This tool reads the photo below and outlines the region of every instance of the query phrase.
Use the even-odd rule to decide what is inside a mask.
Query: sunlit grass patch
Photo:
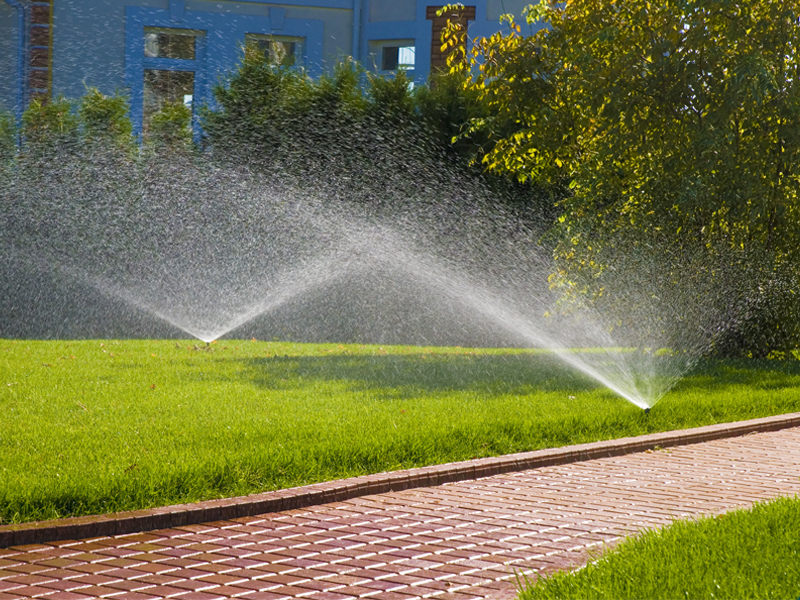
[[[189,341],[42,341],[0,340],[0,523],[17,522],[138,508],[257,492],[370,473],[751,418],[800,410],[800,370],[792,362],[705,362],[647,414],[542,351],[391,346],[322,345],[226,340],[209,346]]]
[[[800,593],[800,500],[784,498],[767,503],[757,504],[749,511],[742,510],[694,521],[679,521],[662,529],[648,531],[637,537],[628,539],[596,561],[573,573],[558,573],[529,585],[520,593],[520,600],[590,599],[631,600],[644,598],[673,599],[699,598],[742,599],[797,598]]]

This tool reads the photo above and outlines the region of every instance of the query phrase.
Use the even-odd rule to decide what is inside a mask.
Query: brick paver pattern
[[[0,549],[0,600],[23,598],[146,600],[156,598],[210,600],[214,598],[344,600],[360,597],[387,600],[431,597],[446,600],[515,597],[515,575],[538,573],[582,565],[593,552],[641,529],[662,526],[676,519],[718,513],[777,496],[797,494],[800,489],[800,427],[674,448],[495,476],[472,481],[371,496],[299,510],[116,537]]]

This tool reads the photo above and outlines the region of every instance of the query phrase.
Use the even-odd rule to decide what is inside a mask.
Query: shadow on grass
[[[404,392],[485,391],[495,394],[526,394],[534,390],[548,392],[585,392],[602,387],[595,381],[579,372],[565,366],[555,357],[542,354],[513,354],[503,355],[413,354],[415,355],[351,356],[340,355],[324,357],[312,356],[259,358],[242,360],[245,370],[239,373],[258,386],[273,389],[283,389],[296,386],[299,380],[346,383],[350,389],[368,390],[379,393],[383,390],[393,397]]]
[[[259,387],[277,390],[293,388],[300,382],[342,382],[351,390],[369,390],[379,395],[382,390],[391,397],[422,392],[488,392],[494,394],[528,394],[532,392],[560,392],[573,394],[606,389],[601,383],[562,362],[555,355],[543,353],[515,353],[482,355],[437,353],[433,354],[384,355],[279,356],[243,359],[237,362],[245,367],[237,375]],[[701,360],[678,381],[671,391],[691,394],[723,391],[728,388],[744,386],[759,390],[781,390],[800,386],[800,361],[707,358]]]
[[[736,359],[707,359],[701,360],[675,387],[674,391],[691,393],[695,391],[718,392],[730,387],[746,386],[759,390],[781,390],[800,386],[800,360]]]

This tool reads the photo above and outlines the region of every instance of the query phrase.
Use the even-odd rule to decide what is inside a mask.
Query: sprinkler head
[[[649,414],[650,410],[651,410],[650,407],[648,407],[644,409],[644,413],[647,414]]]

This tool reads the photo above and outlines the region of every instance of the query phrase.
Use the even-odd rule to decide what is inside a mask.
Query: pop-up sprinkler
[[[644,409],[644,413],[646,414],[650,414],[649,413],[651,409],[652,408],[648,407]]]

